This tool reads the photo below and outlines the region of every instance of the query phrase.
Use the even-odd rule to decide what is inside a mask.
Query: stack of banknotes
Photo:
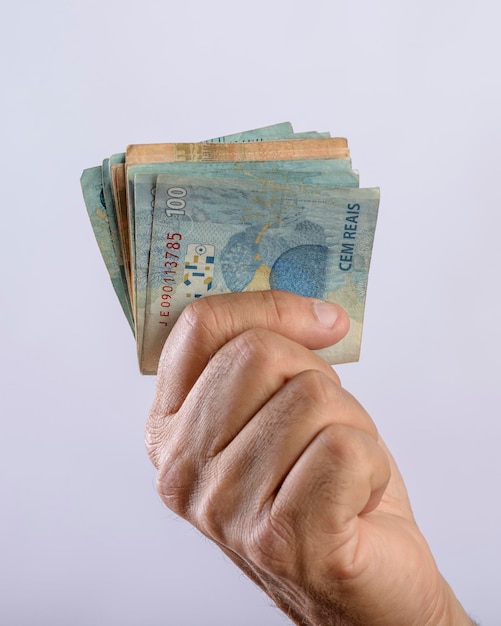
[[[379,188],[360,189],[358,173],[352,167],[347,141],[343,138],[331,138],[329,133],[294,133],[291,123],[285,123],[196,143],[179,143],[130,145],[124,153],[112,155],[100,166],[84,170],[81,179],[83,195],[94,233],[120,304],[136,338],[139,367],[142,374],[155,374],[163,344],[184,307],[195,299],[213,294],[270,289],[278,289],[342,304],[351,320],[350,332],[338,345],[319,351],[331,364],[354,361],[359,358],[367,282],[379,201]]]

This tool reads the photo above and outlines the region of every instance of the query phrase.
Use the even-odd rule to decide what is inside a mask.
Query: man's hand
[[[332,368],[311,350],[326,347],[342,339],[350,323],[342,308],[283,292],[255,292],[203,298],[186,309],[167,340],[159,366],[156,396],[146,429],[147,450],[158,471],[158,490],[165,504],[218,544],[225,553],[252,578],[297,625],[308,626],[362,625],[425,626],[472,624],[440,575],[428,547],[414,521],[403,481],[370,416],[342,386]]]

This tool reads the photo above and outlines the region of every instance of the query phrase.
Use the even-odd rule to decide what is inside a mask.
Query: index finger
[[[349,328],[349,319],[344,309],[336,304],[296,295],[286,291],[267,291],[225,294],[201,298],[187,306],[166,341],[158,367],[157,390],[152,413],[164,415],[177,411],[213,354],[234,337],[252,328],[264,328],[282,335],[310,349],[318,349],[333,345],[345,336]]]

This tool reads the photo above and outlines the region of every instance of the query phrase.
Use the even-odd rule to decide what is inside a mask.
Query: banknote
[[[298,133],[294,132],[291,122],[282,123],[224,136],[210,139],[205,141],[205,143],[229,143],[267,141],[279,139],[297,139],[330,138],[330,132],[309,131]]]
[[[122,248],[123,264],[129,296],[132,304],[134,300],[134,291],[132,282],[131,239],[130,241],[129,221],[125,189],[125,169],[123,160],[120,162],[120,155],[115,155],[110,159],[111,167],[111,177],[113,205],[115,208],[120,244]]]
[[[350,334],[337,345],[321,352],[332,363],[357,360],[359,355],[368,274],[379,201],[379,189],[342,188],[326,185],[309,185],[226,178],[187,177],[162,175],[166,201],[162,208],[155,203],[148,270],[146,310],[142,348],[140,352],[140,371],[148,374],[155,373],[164,341],[186,304],[197,298],[212,294],[265,289],[280,289],[341,304],[351,317]]]
[[[232,178],[244,180],[256,180],[263,184],[284,183],[319,184],[344,187],[358,187],[358,172],[352,170],[350,159],[324,159],[326,160],[245,162],[233,163],[229,162],[191,163],[181,162],[168,164],[169,175],[157,174],[158,170],[147,173],[137,173],[134,180],[133,193],[134,201],[131,205],[131,216],[134,220],[135,239],[134,243],[135,255],[135,311],[136,337],[138,345],[138,355],[141,355],[145,312],[151,237],[152,231],[153,209],[161,210],[169,202],[168,189],[168,182],[173,174],[181,176],[202,176],[210,178]]]
[[[106,204],[112,241],[116,256],[119,266],[123,266],[123,254],[117,221],[116,208],[112,194],[111,173],[111,158],[103,159],[102,168],[103,190],[105,204]]]
[[[329,132],[307,131],[309,132],[299,133],[294,133],[294,138],[296,139],[319,138],[327,138],[331,137],[331,136],[330,132]]]
[[[287,139],[274,141],[242,143],[181,143],[159,144],[144,144],[128,145],[126,152],[126,166],[141,163],[147,163],[169,161],[246,161],[281,160],[318,158],[345,158],[350,156],[346,138],[315,138],[313,139]]]
[[[236,133],[214,138],[205,141],[204,143],[226,143],[264,141],[268,141],[278,139],[293,138],[295,135],[291,122],[285,122]]]
[[[103,174],[101,165],[84,170],[81,177],[81,184],[84,200],[94,233],[102,256],[109,274],[114,289],[124,313],[133,331],[135,330],[129,298],[124,286],[123,277],[115,252],[109,222],[109,215],[104,197],[103,186]]]

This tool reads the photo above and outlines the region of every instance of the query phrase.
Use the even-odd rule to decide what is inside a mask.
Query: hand
[[[403,626],[472,625],[437,568],[428,546],[415,523],[401,475],[367,412],[342,386],[332,368],[311,350],[329,346],[342,339],[350,323],[342,308],[283,292],[258,292],[206,297],[186,308],[166,342],[159,367],[156,395],[146,428],[147,451],[158,470],[158,490],[166,505],[200,529],[252,578],[296,624],[304,626],[370,625]]]

